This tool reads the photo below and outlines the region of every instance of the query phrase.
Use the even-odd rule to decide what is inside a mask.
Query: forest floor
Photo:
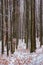
[[[6,54],[6,53],[2,55],[0,53],[0,65],[43,65],[43,45],[40,47],[39,48],[40,44],[39,46],[40,42],[38,40],[37,38],[37,46],[36,44],[37,48],[35,51],[36,52],[30,53],[30,51],[25,49],[27,48],[26,47],[24,43],[21,44],[23,45],[19,44],[18,47],[18,49],[12,54],[10,53],[8,57]],[[21,48],[20,46],[21,45]]]

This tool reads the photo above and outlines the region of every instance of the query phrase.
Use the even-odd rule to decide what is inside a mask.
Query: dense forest
[[[0,0],[0,65],[43,65],[43,0]]]
[[[30,49],[31,53],[32,52],[36,50],[36,38],[39,38],[40,44],[40,46],[43,45],[43,0],[0,0],[0,41],[2,41],[2,55],[4,51],[4,46],[8,47],[7,48],[7,56],[8,54],[9,48],[13,54],[14,50],[15,52],[14,48],[15,50],[15,46],[17,50],[19,39],[21,39],[23,41],[24,40],[26,44],[26,49]]]

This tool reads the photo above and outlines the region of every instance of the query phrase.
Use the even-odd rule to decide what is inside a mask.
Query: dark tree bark
[[[35,0],[31,0],[31,52],[35,51],[36,47],[36,43],[35,36]]]
[[[42,0],[40,0],[40,47],[42,44]]]
[[[13,28],[12,24],[11,15],[11,7],[10,10],[10,35],[11,47],[11,54],[12,52],[12,38],[13,40],[12,36],[13,38],[12,33],[12,26]]]
[[[18,42],[18,37],[19,39],[18,35],[19,37],[18,31],[19,25],[18,27],[19,23],[18,25],[19,21],[19,4],[20,6],[19,0],[13,0],[13,38],[17,39],[16,40],[16,43],[14,42],[16,44],[16,48],[17,50]],[[15,45],[14,46],[15,48]]]
[[[15,22],[16,24],[15,19],[15,10],[16,0],[13,0],[13,38],[16,38],[16,30],[15,25],[16,27]]]
[[[18,24],[19,26],[19,12],[20,0],[19,1],[17,0],[16,4],[17,3],[16,11],[17,9],[16,16],[16,23],[17,25],[16,36],[17,34],[16,39],[16,50],[18,46],[18,44],[19,35],[19,31],[18,28],[19,30]]]
[[[13,19],[12,17],[13,21],[13,39],[16,38],[16,33],[15,22],[15,6],[16,0],[13,0],[13,17],[12,15]],[[12,54],[15,50],[15,43],[16,42],[12,43]],[[13,42],[13,41],[12,40],[12,42]]]
[[[3,32],[4,34],[3,29],[3,25],[4,27],[3,23],[4,25],[3,16],[3,0],[1,0],[1,7],[2,19],[2,55],[4,52],[4,37]]]
[[[8,0],[6,2],[6,6],[7,16],[5,17],[6,25],[6,39],[7,51],[7,55],[9,55],[9,51],[8,42]]]
[[[25,27],[26,31],[25,29],[26,35],[25,41],[26,43],[26,47],[28,50],[28,45],[29,33],[29,0],[26,0],[26,29]]]

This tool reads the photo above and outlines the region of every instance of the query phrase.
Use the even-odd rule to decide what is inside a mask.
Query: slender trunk
[[[3,23],[4,25],[3,16],[3,0],[1,0],[1,6],[2,18],[2,55],[4,52],[4,39],[3,36],[4,38],[3,32],[4,34],[3,29]]]
[[[7,51],[7,55],[9,55],[9,51],[8,44],[8,0],[6,2],[6,6],[7,16],[5,17],[6,25],[6,39]]]
[[[10,10],[10,33],[11,35],[10,35],[11,47],[11,52],[12,54],[12,25],[11,14],[11,8]]]
[[[16,3],[15,5],[16,1],[17,0],[13,0],[13,37],[14,39],[16,35],[15,28],[15,7]]]
[[[40,45],[42,45],[42,0],[40,0]]]
[[[13,0],[13,39],[17,38],[16,37],[16,33],[15,24],[15,4],[16,0]],[[12,47],[12,54],[15,50],[15,42],[13,42]]]
[[[19,1],[17,0],[17,12],[16,16],[17,20],[16,18],[17,26],[16,34],[18,36],[15,38],[17,38],[16,42],[17,40],[16,45],[16,50],[18,46],[19,34],[20,32],[19,27],[19,23],[20,19],[19,21],[20,15],[20,0]]]
[[[31,52],[35,51],[36,47],[35,35],[35,0],[31,0]]]
[[[29,33],[29,2],[30,1],[26,0],[26,47],[28,50],[28,45]]]

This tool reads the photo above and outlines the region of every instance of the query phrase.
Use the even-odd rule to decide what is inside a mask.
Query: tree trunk
[[[16,13],[16,23],[17,25],[16,36],[17,34],[16,39],[17,39],[16,42],[16,50],[18,46],[18,45],[19,33],[19,26],[18,28],[19,22],[19,11],[20,1],[17,0],[17,4],[16,9],[17,10]]]
[[[40,45],[42,45],[42,0],[40,0]]]
[[[10,35],[11,47],[11,54],[12,52],[12,48],[13,50],[12,45],[12,25],[11,14],[11,8],[10,11]]]
[[[26,35],[25,41],[26,43],[26,47],[28,50],[28,45],[29,33],[29,2],[30,1],[26,0],[26,29],[25,27],[26,31],[25,29]]]
[[[16,34],[15,23],[15,4],[16,0],[13,0],[13,39],[16,38]],[[16,42],[12,43],[12,54],[15,50],[15,44],[14,43]],[[13,48],[13,46],[14,46],[14,47]]]
[[[4,37],[3,32],[4,34],[3,29],[3,25],[4,27],[3,23],[4,25],[3,16],[3,0],[1,0],[1,7],[2,19],[2,55],[4,52]]]
[[[7,55],[9,55],[9,51],[8,42],[8,0],[7,0],[6,4],[6,8],[7,16],[5,17],[6,27],[6,39],[7,51]]]
[[[35,0],[31,0],[31,52],[34,52],[36,48],[36,44],[35,35]]]

